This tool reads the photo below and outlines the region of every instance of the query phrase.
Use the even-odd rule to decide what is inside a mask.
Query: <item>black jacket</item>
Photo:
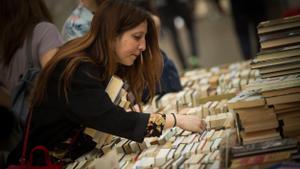
[[[93,77],[98,77],[103,73],[103,69],[90,63],[81,63],[72,76],[71,85],[68,96],[68,103],[65,99],[63,93],[58,91],[59,79],[66,65],[65,61],[63,61],[57,65],[48,82],[46,95],[40,106],[34,108],[31,125],[29,142],[27,152],[37,145],[44,145],[50,150],[58,143],[68,138],[73,130],[82,126],[93,128],[98,130],[129,139],[140,142],[142,142],[146,132],[146,128],[150,114],[133,112],[127,112],[122,108],[117,106],[112,103],[107,93],[105,92],[106,82],[97,80]],[[21,152],[22,143],[21,143],[14,152],[10,154],[9,161],[11,163],[15,163],[20,156]]]

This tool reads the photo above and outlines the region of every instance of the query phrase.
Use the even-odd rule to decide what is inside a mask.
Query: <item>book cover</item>
[[[291,152],[287,151],[283,151],[285,152],[279,152],[264,154],[256,155],[254,156],[244,157],[232,160],[232,163],[230,168],[241,168],[245,167],[254,166],[273,163],[281,161],[285,161],[291,158]]]
[[[256,57],[253,61],[254,63],[259,62],[271,60],[285,58],[296,56],[299,56],[300,54],[300,45],[294,45],[296,46],[291,46],[277,49],[262,51],[258,53],[257,53]]]
[[[260,131],[272,129],[276,129],[278,126],[278,121],[276,120],[268,120],[270,121],[266,121],[263,123],[259,123],[249,124],[245,126],[244,125],[244,129],[245,133],[248,133]]]
[[[293,93],[291,94],[276,96],[265,98],[268,105],[283,104],[285,103],[298,102],[300,101],[300,93]]]
[[[252,83],[247,85],[246,89],[252,91],[252,90],[257,92],[258,93],[266,91],[277,90],[287,88],[295,87],[300,86],[300,74],[296,74],[294,75],[290,75],[275,77],[264,79],[260,78],[255,81]]]
[[[274,105],[274,109],[277,110],[285,109],[288,108],[299,107],[300,103],[300,102],[294,102],[290,103],[278,104]]]
[[[256,143],[238,146],[233,146],[231,150],[234,158],[248,156],[265,153],[279,151],[296,149],[298,144],[298,143],[297,139],[291,138],[284,138],[286,139],[281,139],[269,141],[264,141]]]
[[[235,97],[228,101],[228,108],[233,109],[246,108],[257,107],[265,105],[265,101],[263,97],[258,93],[255,91],[243,91]]]
[[[258,34],[262,34],[279,31],[287,29],[291,29],[293,28],[300,27],[300,18],[298,14],[297,16],[287,17],[278,19],[270,20],[259,23],[258,27],[257,25],[257,30]]]
[[[296,75],[300,73],[300,68],[296,68],[296,69],[285,70],[277,72],[266,73],[261,75],[261,78],[265,78],[264,79],[268,78],[272,78],[281,76]]]
[[[110,99],[114,102],[118,96],[124,84],[124,82],[120,78],[116,76],[112,76],[112,77],[109,82],[105,90],[110,97]]]
[[[278,39],[290,36],[295,36],[300,35],[300,28],[296,28],[292,29],[284,30],[277,32],[270,33],[266,34],[263,34],[259,35],[259,41],[260,43],[263,42],[271,40]]]
[[[261,22],[259,24],[257,27],[257,28],[268,27],[276,25],[278,25],[292,22],[296,22],[300,21],[300,15],[294,15],[296,16],[292,16],[283,18],[274,19]]]
[[[269,67],[277,65],[287,64],[290,63],[299,62],[300,60],[300,52],[299,55],[285,58],[274,59],[265,61],[258,62],[257,63],[254,59],[252,63],[251,61],[251,69],[257,69],[265,67]]]
[[[266,129],[268,130],[264,130],[253,132],[248,133],[242,132],[242,136],[243,142],[244,145],[256,143],[265,141],[276,140],[281,139],[280,133],[275,130],[277,129]]]
[[[260,43],[262,51],[263,50],[271,48],[276,48],[285,46],[294,45],[300,42],[300,36],[298,35],[292,35],[294,36],[283,37],[279,39],[275,39],[266,41]]]
[[[264,67],[259,69],[260,74],[264,74],[269,73],[277,72],[289,70],[298,69],[300,68],[300,62],[294,62],[292,63],[285,64],[279,65],[273,65],[268,67]]]

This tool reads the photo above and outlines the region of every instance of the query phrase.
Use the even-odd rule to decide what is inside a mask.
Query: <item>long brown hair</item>
[[[4,62],[4,65],[8,65],[10,62],[14,54],[18,48],[22,47],[25,39],[33,29],[36,24],[42,21],[46,21],[51,22],[51,17],[45,4],[43,0],[1,0],[0,20],[2,24],[0,27],[0,62]]]
[[[58,88],[63,90],[64,95],[68,100],[67,96],[70,80],[74,71],[81,62],[89,62],[104,67],[104,72],[102,77],[97,77],[103,80],[109,80],[113,74],[117,74],[130,85],[129,89],[134,95],[138,103],[140,103],[142,94],[144,89],[147,88],[150,93],[150,98],[153,98],[155,93],[155,89],[159,81],[162,70],[162,60],[159,49],[156,28],[150,14],[146,11],[126,1],[116,0],[107,0],[100,5],[93,19],[90,31],[84,36],[70,41],[61,47],[55,56],[49,62],[42,71],[36,85],[33,95],[33,105],[39,102],[43,99],[48,79],[58,63],[62,60],[67,60],[67,64],[63,72],[60,77],[59,87]],[[139,25],[146,20],[148,24],[148,31],[146,35],[146,49],[143,53],[143,64],[140,59],[137,59],[132,66],[118,65],[115,52],[115,40],[125,32]]]

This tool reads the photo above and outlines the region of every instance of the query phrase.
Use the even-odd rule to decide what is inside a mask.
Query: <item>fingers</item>
[[[190,127],[194,128],[190,130],[192,131],[195,132],[204,132],[202,131],[206,130],[206,126],[207,126],[206,122],[202,119],[198,117],[194,117],[194,123],[190,123],[194,125],[190,125]]]
[[[183,121],[182,125],[178,126],[186,130],[194,132],[201,132],[205,130],[206,130],[207,125],[205,121],[205,120],[202,119],[197,116],[193,115],[184,115],[182,119]]]
[[[201,119],[200,122],[199,126],[197,130],[197,132],[204,132],[202,131],[206,130],[206,122],[205,121]]]
[[[205,130],[206,130],[207,124],[205,120],[201,119],[201,126],[200,127],[202,131]]]

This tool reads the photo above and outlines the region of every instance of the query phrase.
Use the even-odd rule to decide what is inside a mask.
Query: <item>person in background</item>
[[[162,97],[165,94],[173,92],[178,92],[182,90],[182,86],[180,81],[180,77],[177,69],[173,61],[167,56],[166,52],[164,52],[161,48],[161,53],[163,57],[163,64],[164,62],[163,69],[162,76],[161,76],[159,85],[157,88],[156,93],[159,97],[158,98]],[[146,10],[151,13],[152,18],[156,26],[156,28],[158,32],[158,37],[160,37],[161,25],[161,21],[156,10],[155,9],[154,4],[152,0],[134,0],[134,4]],[[143,102],[145,103],[150,100],[149,99],[147,94],[148,94],[147,90],[146,89],[143,95]]]
[[[194,20],[195,16],[194,17],[195,0],[156,0],[156,7],[158,10],[159,15],[162,21],[162,30],[169,30],[171,34],[172,41],[176,52],[179,58],[179,60],[184,70],[192,68],[200,67],[199,60],[198,45],[196,36]],[[190,55],[188,56],[185,55],[183,49],[181,42],[180,35],[177,29],[175,24],[175,20],[178,16],[182,18],[187,29],[187,36],[190,48]]]
[[[2,3],[1,18],[3,25],[0,29],[0,71],[0,81],[11,93],[11,90],[16,84],[23,72],[25,72],[27,67],[27,58],[25,55],[26,40],[31,34],[32,38],[32,51],[34,66],[40,68],[45,66],[48,61],[52,58],[57,51],[59,46],[63,45],[63,41],[59,32],[55,25],[51,23],[52,21],[50,14],[43,0],[3,0]]]
[[[126,111],[112,102],[105,90],[106,86],[113,75],[117,75],[126,82],[129,86],[128,90],[133,93],[137,103],[141,105],[141,99],[144,88],[148,87],[150,98],[154,97],[155,89],[161,75],[162,69],[162,59],[158,43],[157,31],[151,15],[147,12],[129,2],[117,0],[106,0],[99,7],[92,22],[90,31],[82,37],[70,41],[63,45],[42,71],[32,94],[32,126],[30,130],[28,149],[30,150],[37,145],[42,145],[48,148],[50,152],[55,151],[60,143],[69,140],[71,133],[83,127],[89,127],[101,131],[139,142],[143,141],[144,137],[161,135],[163,129],[175,126],[181,127],[182,129],[195,132],[200,132],[204,130],[206,126],[205,122],[197,116],[191,115],[182,115],[155,113],[150,114],[131,111]],[[17,163],[23,145],[19,144],[17,148],[9,155],[9,163]]]
[[[256,28],[260,22],[265,20],[268,18],[267,15],[266,5],[267,1],[263,0],[247,0],[243,1],[237,0],[231,0],[231,4],[232,16],[233,17],[235,30],[239,41],[242,53],[243,56],[245,60],[253,59],[256,54],[259,50],[260,47],[258,37],[256,32]]]
[[[3,0],[1,3],[0,18],[2,25],[0,28],[0,85],[1,103],[0,103],[6,114],[1,117],[1,119],[9,121],[12,117],[10,109],[10,96],[13,90],[23,73],[27,71],[28,57],[26,54],[27,39],[31,38],[32,49],[32,54],[33,66],[39,69],[45,67],[49,60],[54,56],[58,49],[58,47],[62,45],[63,41],[59,32],[55,25],[51,24],[51,16],[43,0]],[[15,144],[12,144],[19,139],[7,133],[6,138],[1,138],[6,140],[6,150],[7,152],[14,148]],[[10,119],[2,119],[6,117]],[[7,131],[14,131],[10,129]]]
[[[67,41],[71,40],[75,38],[80,37],[84,35],[90,30],[90,26],[92,21],[93,15],[95,12],[97,8],[103,1],[104,0],[80,0],[78,5],[67,19],[64,24],[62,30],[62,35],[64,40]]]

